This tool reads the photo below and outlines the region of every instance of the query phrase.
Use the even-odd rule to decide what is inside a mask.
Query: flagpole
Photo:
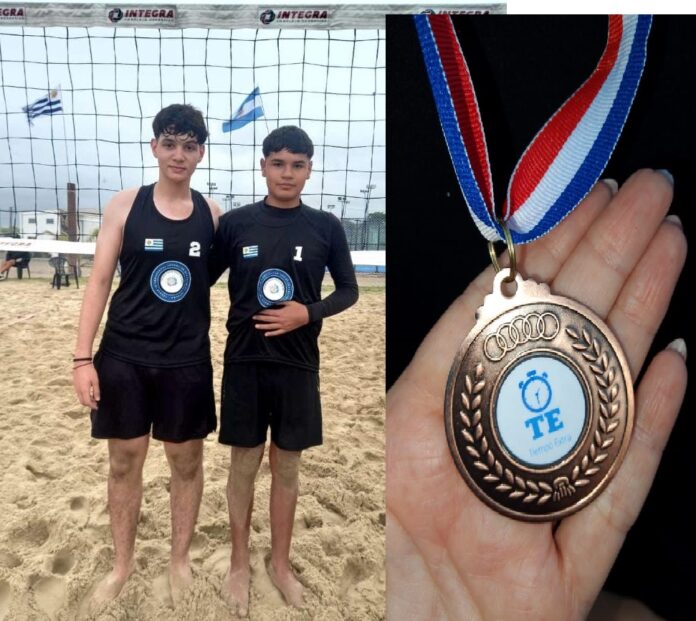
[[[266,110],[265,105],[263,101],[260,89],[258,87],[254,87],[258,89],[258,95],[261,105],[263,113],[262,115],[266,129],[266,137],[270,132],[268,126],[266,115]],[[252,179],[253,180],[252,191],[254,194],[254,200],[256,200],[256,192],[255,187],[256,183],[255,180],[255,176],[253,176]],[[254,121],[254,148],[256,149],[255,123]]]
[[[64,109],[62,114],[61,114],[64,133],[64,139],[65,157],[68,180],[68,184],[71,182],[70,169],[69,156],[67,146],[67,131],[66,127]],[[62,89],[60,83],[56,89],[62,102]]]
[[[32,128],[34,127],[33,118],[29,109],[27,111],[27,116],[29,124],[29,131],[30,147],[33,160],[33,148],[34,140]],[[38,201],[36,190],[34,190],[34,223],[35,221],[34,230],[34,237],[38,237],[38,210],[37,199]],[[16,232],[18,228],[17,215],[15,212],[15,218],[14,229]],[[22,231],[21,236],[25,235],[24,228],[24,222],[22,221]],[[34,104],[27,103],[28,108]]]
[[[253,148],[252,163],[252,170],[256,167],[254,166],[256,155],[256,124],[254,119],[252,123]],[[252,173],[252,200],[256,203],[256,175]],[[259,99],[261,98],[260,89],[259,91]],[[258,87],[254,86],[255,91]],[[263,109],[263,103],[261,100],[262,107]],[[254,77],[254,84],[255,82],[255,75]]]
[[[262,98],[260,88],[259,90],[259,99],[261,102],[263,111],[264,111],[263,117],[266,128],[266,134],[267,136],[270,132],[268,127],[267,118],[265,112],[266,111],[265,104],[263,104],[263,100]]]

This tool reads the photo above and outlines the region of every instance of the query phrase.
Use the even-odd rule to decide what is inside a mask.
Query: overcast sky
[[[99,211],[116,190],[154,181],[158,175],[149,145],[152,118],[160,108],[174,102],[188,102],[201,109],[208,122],[210,134],[207,153],[192,180],[192,187],[208,195],[208,181],[218,186],[212,193],[224,209],[234,202],[244,204],[264,195],[265,184],[258,171],[260,143],[267,132],[282,124],[300,124],[315,141],[314,174],[305,188],[305,200],[316,208],[333,206],[339,216],[343,207],[337,196],[347,196],[346,217],[363,217],[366,189],[371,184],[370,211],[385,211],[384,30],[166,30],[119,28],[0,28],[0,207],[3,211],[0,227],[8,224],[8,209],[24,210],[65,208],[65,185],[70,180],[78,185],[80,211]],[[239,130],[223,134],[222,126],[256,85],[260,89],[266,116]],[[31,128],[21,108],[60,86],[64,113],[36,118]]]

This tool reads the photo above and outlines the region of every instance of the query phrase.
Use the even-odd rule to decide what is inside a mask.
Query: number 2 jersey
[[[338,218],[329,213],[314,209],[302,203],[297,207],[287,209],[268,206],[263,200],[226,213],[220,219],[210,264],[212,283],[228,266],[230,270],[228,285],[231,304],[227,322],[228,336],[224,362],[264,361],[281,363],[316,371],[319,367],[318,337],[322,326],[322,318],[338,313],[356,302],[358,297],[358,287],[344,230]],[[310,323],[286,334],[270,337],[265,336],[264,331],[256,328],[252,317],[266,308],[278,308],[281,302],[292,300],[308,306]],[[327,266],[337,289],[321,300],[321,287]]]
[[[185,366],[210,361],[210,343],[209,339],[210,313],[209,280],[207,263],[214,236],[214,224],[208,203],[200,193],[191,190],[193,209],[191,215],[182,220],[171,220],[158,211],[153,200],[154,184],[140,188],[125,222],[120,257],[121,281],[112,298],[100,349],[121,360],[145,366],[162,367]]]

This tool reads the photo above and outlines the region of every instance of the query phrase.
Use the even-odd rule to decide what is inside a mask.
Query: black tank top
[[[153,199],[154,184],[140,188],[124,226],[122,249],[120,253],[121,282],[112,299],[100,348],[116,358],[145,366],[164,367],[184,366],[210,360],[209,324],[210,319],[209,277],[207,271],[207,259],[214,237],[214,226],[210,209],[202,195],[192,189],[193,211],[185,220],[171,220],[157,211]]]

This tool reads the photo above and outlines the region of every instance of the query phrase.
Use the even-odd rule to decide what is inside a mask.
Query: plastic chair
[[[29,265],[31,259],[27,259],[27,260],[18,265],[14,266],[17,271],[17,278],[22,280],[23,276],[23,271],[26,270],[29,279],[31,279],[31,273]]]
[[[61,255],[49,258],[49,265],[54,268],[54,273],[52,281],[52,288],[60,289],[63,286],[70,286],[69,274],[67,273],[65,268],[67,263],[67,259]]]

